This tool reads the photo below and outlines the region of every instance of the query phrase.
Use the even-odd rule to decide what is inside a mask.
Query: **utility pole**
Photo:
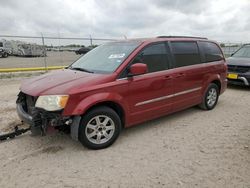
[[[41,32],[42,41],[44,53],[44,64],[46,72],[48,71],[47,66],[47,60],[46,58],[47,54],[46,56],[46,51],[44,39],[43,35]]]
[[[92,40],[92,36],[90,34],[90,44],[91,48],[93,45],[92,41],[93,42]]]

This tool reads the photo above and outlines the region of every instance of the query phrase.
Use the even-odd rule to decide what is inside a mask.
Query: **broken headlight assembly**
[[[56,111],[64,109],[65,105],[66,106],[69,96],[67,95],[45,95],[43,96],[39,96],[36,102],[35,107],[45,109],[43,110],[50,111]]]

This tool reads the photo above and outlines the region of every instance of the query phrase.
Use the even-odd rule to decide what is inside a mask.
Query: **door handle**
[[[175,78],[179,78],[185,76],[185,74],[183,73],[178,73],[175,77]]]
[[[168,75],[164,77],[164,80],[170,80],[174,77]]]

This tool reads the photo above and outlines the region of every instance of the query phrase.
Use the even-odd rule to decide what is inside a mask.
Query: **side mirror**
[[[136,63],[132,65],[131,66],[129,70],[129,76],[132,76],[144,74],[148,72],[148,68],[146,64],[140,63]]]

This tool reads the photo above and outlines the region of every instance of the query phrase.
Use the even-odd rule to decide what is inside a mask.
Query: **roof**
[[[158,36],[154,38],[135,38],[120,40],[114,41],[117,42],[131,42],[129,41],[134,42],[132,41],[137,42],[149,42],[166,41],[175,41],[182,40],[189,41],[204,40],[208,40],[207,38],[203,37],[187,36]]]
[[[186,38],[199,39],[206,39],[206,40],[208,39],[204,37],[200,37],[188,36],[159,36],[156,38]]]

